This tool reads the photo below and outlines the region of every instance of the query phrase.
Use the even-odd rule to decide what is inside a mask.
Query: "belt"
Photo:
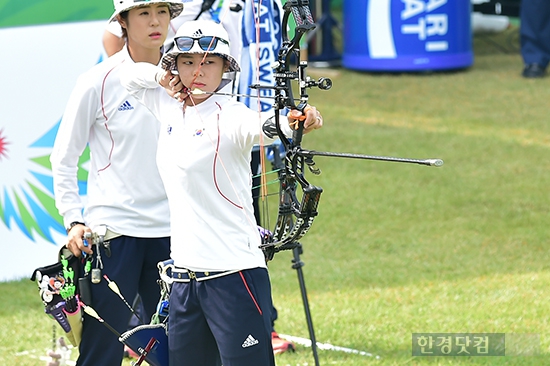
[[[123,235],[112,231],[108,229],[106,225],[100,225],[98,226],[93,228],[93,230],[97,236],[102,237],[104,242],[108,242],[110,240],[121,236]]]
[[[108,241],[115,238],[122,236],[122,234],[119,234],[114,232],[109,229],[107,229],[106,232],[104,239],[104,241]]]
[[[241,270],[233,270],[213,272],[205,272],[191,271],[184,268],[173,267],[167,269],[167,275],[171,278],[173,282],[191,282],[191,280],[202,281],[217,278],[231,274],[239,272]]]

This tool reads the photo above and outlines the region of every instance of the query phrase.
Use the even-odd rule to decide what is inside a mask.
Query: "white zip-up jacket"
[[[170,235],[169,212],[166,194],[156,164],[159,124],[149,110],[132,97],[120,83],[119,74],[122,64],[134,63],[126,48],[92,68],[80,76],[70,97],[58,131],[50,159],[52,167],[56,205],[67,227],[73,221],[85,222],[91,228],[102,225],[119,234],[137,237],[164,237]],[[90,150],[90,157],[86,203],[80,198],[77,177],[78,160],[88,143]]]
[[[176,266],[196,271],[211,271],[240,270],[266,266],[264,254],[259,248],[261,241],[254,217],[251,189],[251,176],[250,161],[252,146],[260,142],[260,134],[265,139],[265,143],[272,143],[270,139],[261,132],[262,121],[257,112],[226,96],[213,95],[205,101],[196,106],[184,107],[165,92],[154,79],[159,68],[142,62],[125,66],[121,74],[121,81],[125,88],[152,111],[161,123],[157,164],[167,192],[170,207],[172,232],[171,241],[171,255]],[[285,121],[285,134],[291,135],[291,130]]]

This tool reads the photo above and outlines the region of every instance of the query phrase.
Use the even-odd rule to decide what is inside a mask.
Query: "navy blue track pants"
[[[170,366],[236,366],[275,366],[271,340],[271,313],[272,309],[271,288],[268,273],[265,268],[254,268],[219,277],[198,282],[193,280],[187,283],[178,282],[173,284],[171,289],[168,326],[169,334]]]
[[[104,267],[102,272],[117,284],[123,296],[131,305],[137,293],[140,294],[145,313],[144,322],[148,323],[151,316],[155,311],[160,295],[160,288],[156,282],[159,277],[157,263],[168,259],[170,254],[170,238],[138,238],[123,236],[110,240],[111,256],[109,258],[101,247],[101,254]],[[104,325],[91,316],[84,315],[82,339],[79,349],[79,356],[76,366],[120,366],[123,358],[123,345],[113,333]],[[108,288],[107,282],[103,277],[99,284],[91,284],[92,296],[92,306],[103,319],[119,333],[123,333],[127,330],[131,312],[118,295]],[[94,258],[93,269],[96,263]]]

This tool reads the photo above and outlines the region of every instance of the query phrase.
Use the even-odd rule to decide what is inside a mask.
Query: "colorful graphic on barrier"
[[[7,157],[7,146],[9,143],[5,137],[3,135],[3,130],[0,130],[0,162],[2,159],[2,157]]]
[[[16,280],[29,277],[33,270],[46,262],[56,260],[59,246],[66,243],[66,234],[62,220],[55,206],[52,173],[49,159],[59,124],[60,117],[65,109],[78,76],[105,57],[102,42],[102,37],[107,21],[113,10],[112,0],[83,1],[35,0],[28,2],[17,0],[0,0],[0,48],[16,55],[27,49],[24,57],[0,57],[0,117],[0,247],[4,255],[0,257],[0,281]],[[89,158],[87,150],[79,161],[78,182],[85,203]],[[28,44],[32,44],[32,53],[28,53]],[[13,258],[26,258],[15,262]]]
[[[10,230],[14,224],[30,240],[35,241],[35,235],[39,235],[50,243],[55,244],[51,234],[51,229],[65,234],[65,230],[61,216],[58,214],[53,196],[53,181],[49,159],[49,155],[34,154],[34,149],[47,149],[51,151],[60,122],[38,139],[28,146],[23,148],[15,145],[4,132],[0,129],[0,164],[7,164],[10,159],[10,165],[19,167],[15,169],[10,169],[11,177],[7,183],[2,179],[2,194],[0,198],[0,219]],[[86,195],[87,170],[83,167],[89,159],[89,151],[86,150],[79,161],[78,180],[81,195]],[[18,156],[11,154],[9,147],[13,147],[14,151],[18,151]]]
[[[62,219],[55,207],[53,195],[53,182],[49,160],[49,154],[41,155],[37,150],[52,149],[59,122],[36,141],[27,146],[21,146],[21,141],[15,136],[9,136],[5,126],[0,126],[0,164],[9,164],[9,169],[3,169],[4,175],[0,181],[0,219],[7,228],[11,230],[16,226],[28,238],[34,242],[37,234],[54,245],[52,230],[65,234]],[[77,2],[65,3],[54,0],[35,0],[31,2],[24,2],[12,0],[0,0],[0,28],[59,23],[107,19],[112,11],[112,2],[108,0],[89,2]],[[81,194],[85,194],[87,176],[87,172],[81,165],[90,159],[87,150],[79,162],[78,180]]]

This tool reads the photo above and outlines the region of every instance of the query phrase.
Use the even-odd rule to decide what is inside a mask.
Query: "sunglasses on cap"
[[[212,36],[205,36],[196,38],[192,37],[182,36],[184,37],[179,37],[174,39],[175,43],[177,47],[180,51],[189,51],[193,46],[196,41],[199,46],[203,51],[207,51],[215,49],[217,45],[218,41],[228,45],[230,44],[227,41],[221,38]]]

